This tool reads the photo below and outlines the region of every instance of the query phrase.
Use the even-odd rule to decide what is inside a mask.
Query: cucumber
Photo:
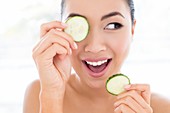
[[[66,24],[69,26],[63,31],[65,32],[72,36],[74,40],[74,41],[79,42],[86,38],[87,34],[88,36],[89,30],[89,24],[86,18],[85,18],[81,16],[72,16],[74,17],[70,17],[66,22]]]
[[[124,86],[130,84],[130,80],[126,75],[122,74],[117,74],[113,75],[110,77],[109,78],[106,82],[106,88],[109,93],[113,95],[117,95],[116,96],[125,91]]]

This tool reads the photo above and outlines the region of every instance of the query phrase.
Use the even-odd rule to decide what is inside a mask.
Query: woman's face
[[[128,53],[132,39],[134,28],[134,26],[132,26],[130,13],[129,8],[125,0],[66,0],[66,5],[63,17],[63,20],[67,18],[71,15],[81,15],[87,18],[90,25],[90,30],[88,36],[82,41],[77,43],[79,48],[72,53],[71,59],[72,65],[75,71],[78,75],[83,83],[93,88],[98,88],[105,87],[105,83],[108,77],[114,74],[119,73],[122,64]]]

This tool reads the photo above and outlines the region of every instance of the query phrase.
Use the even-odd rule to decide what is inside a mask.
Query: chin
[[[86,82],[86,83],[88,86],[89,87],[93,89],[101,89],[105,88],[106,80],[108,79],[103,79],[105,80],[95,80]]]

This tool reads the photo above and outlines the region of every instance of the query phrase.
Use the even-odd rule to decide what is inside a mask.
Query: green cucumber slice
[[[70,17],[66,22],[66,23],[68,26],[64,31],[70,35],[74,38],[74,41],[79,42],[86,38],[87,34],[88,36],[89,28],[89,24],[87,20],[86,19],[86,18],[79,16],[72,16],[74,17]]]
[[[130,84],[130,80],[126,75],[122,74],[117,74],[113,75],[110,77],[109,78],[106,82],[106,88],[108,92],[114,95],[118,95],[123,92],[125,91],[124,86]]]

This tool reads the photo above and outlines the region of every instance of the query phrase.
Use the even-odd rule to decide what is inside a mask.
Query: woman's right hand
[[[41,92],[45,92],[50,94],[50,93],[54,94],[59,97],[60,96],[64,96],[65,88],[66,83],[71,73],[71,64],[68,56],[72,54],[72,50],[77,48],[77,46],[72,37],[67,34],[64,32],[62,31],[67,27],[66,25],[62,23],[57,21],[53,21],[42,25],[41,28],[40,35],[41,39],[38,44],[34,47],[33,52],[33,58],[36,64],[39,74],[41,86]]]

